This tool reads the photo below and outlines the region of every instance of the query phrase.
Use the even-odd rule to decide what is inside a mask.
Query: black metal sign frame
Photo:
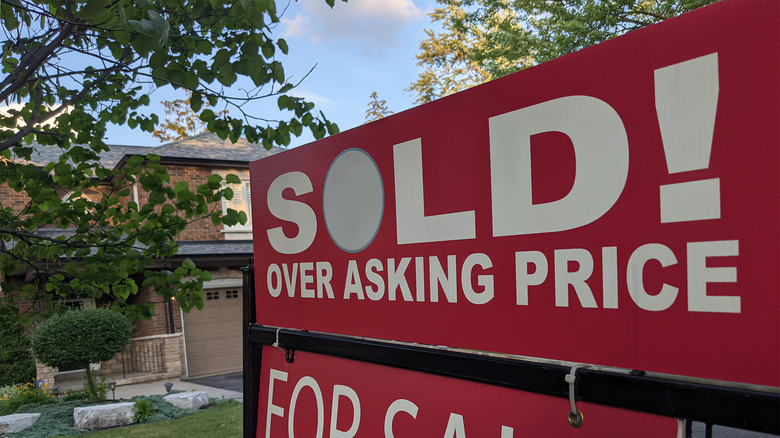
[[[254,277],[254,267],[251,263],[244,272],[244,438],[255,438],[259,403],[261,356],[262,346],[279,342],[280,347],[288,350],[291,360],[295,350],[304,351],[445,376],[564,398],[569,398],[569,386],[565,378],[572,368],[564,365],[482,355],[467,352],[399,343],[388,342],[265,326],[256,324]],[[576,375],[576,400],[664,416],[780,435],[780,392],[771,388],[766,391],[651,376],[637,370],[622,373],[598,369],[578,368]]]

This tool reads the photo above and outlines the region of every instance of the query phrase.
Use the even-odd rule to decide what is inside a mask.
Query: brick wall
[[[134,333],[136,337],[143,337],[155,335],[167,334],[169,329],[166,325],[166,320],[168,313],[162,297],[158,295],[150,288],[143,288],[138,292],[137,303],[155,303],[155,315],[149,321],[134,321],[135,327]],[[171,300],[175,333],[180,333],[182,330],[182,325],[180,308],[176,300]]]
[[[18,213],[26,206],[30,199],[23,193],[17,193],[5,184],[0,184],[0,208],[6,208],[11,207],[14,212]]]
[[[194,190],[196,186],[205,183],[212,174],[212,169],[206,167],[184,166],[168,166],[168,170],[171,180],[171,185],[174,186],[181,181],[185,181],[189,182],[190,190]],[[189,224],[187,228],[180,236],[180,240],[185,241],[209,241],[224,240],[224,235],[221,231],[221,227],[214,226],[211,220],[209,218]],[[210,211],[222,211],[221,203],[217,202],[210,206]]]
[[[20,213],[28,204],[30,199],[25,192],[17,192],[12,189],[6,184],[0,184],[0,208],[6,208],[10,207],[14,213]],[[89,189],[84,191],[83,195],[93,201],[99,201],[102,195],[101,191],[107,189],[104,187],[100,187],[96,189]],[[58,196],[63,197],[69,193],[65,190],[58,190]]]
[[[185,166],[171,165],[167,167],[170,177],[170,185],[174,186],[181,181],[187,181],[192,191],[196,186],[206,182],[213,172],[210,167],[198,166]],[[190,223],[187,228],[179,237],[181,241],[209,241],[224,240],[224,235],[221,231],[222,227],[216,227],[209,218]],[[29,202],[29,198],[23,193],[18,193],[11,189],[5,184],[0,184],[0,207],[5,208],[10,207],[18,214]],[[92,190],[84,194],[94,201],[100,201],[101,195],[98,190]],[[138,192],[140,204],[144,205],[144,199],[147,195],[138,184]],[[209,211],[222,211],[221,202],[214,202],[210,207]],[[122,197],[121,202],[125,204],[134,198],[132,194],[127,197]],[[107,190],[107,187],[103,187],[99,190]],[[59,196],[67,195],[64,191]]]

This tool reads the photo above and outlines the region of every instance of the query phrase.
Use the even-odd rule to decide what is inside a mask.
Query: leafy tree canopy
[[[288,144],[292,135],[300,135],[305,127],[317,138],[337,132],[337,127],[315,111],[312,103],[285,94],[297,85],[290,82],[278,57],[289,52],[286,40],[272,38],[272,29],[280,21],[276,0],[3,0],[0,4],[0,28],[2,32],[0,66],[5,76],[0,82],[0,101],[13,104],[0,118],[0,181],[9,187],[0,199],[0,269],[5,293],[21,288],[21,298],[44,301],[43,310],[53,295],[63,297],[79,294],[108,299],[131,316],[150,317],[152,304],[129,306],[128,300],[143,286],[152,287],[165,298],[176,297],[185,310],[203,305],[202,281],[211,278],[188,260],[172,272],[147,269],[153,261],[177,254],[176,238],[188,224],[202,219],[230,225],[247,220],[245,214],[230,210],[223,215],[218,201],[233,197],[218,174],[196,188],[184,182],[172,186],[168,174],[154,154],[130,157],[120,169],[102,167],[98,157],[109,149],[103,140],[110,123],[152,132],[160,119],[149,110],[150,93],[159,88],[185,89],[192,93],[188,104],[211,133],[236,142],[242,136],[265,147]],[[246,112],[245,103],[264,98],[275,99],[280,111],[276,119]],[[38,148],[60,148],[56,162],[35,163]],[[136,183],[147,195],[137,203],[130,200],[131,186]],[[21,286],[8,281],[12,273],[31,272]],[[15,192],[27,196],[25,204],[14,204],[6,194]],[[240,80],[250,90],[240,93],[228,88]],[[219,115],[205,106],[218,104],[231,110]],[[233,175],[224,182],[239,183]]]
[[[435,9],[430,15],[434,22],[441,22],[443,32],[426,31],[428,36],[420,45],[420,51],[417,56],[418,64],[425,69],[408,90],[418,94],[417,103],[425,103],[467,88],[561,56],[625,33],[656,23],[717,1],[712,0],[449,0],[437,0],[443,7]]]

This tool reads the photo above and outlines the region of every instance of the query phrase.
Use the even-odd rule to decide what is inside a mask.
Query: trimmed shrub
[[[81,310],[71,310],[52,317],[40,324],[32,335],[32,344],[35,355],[40,362],[52,367],[67,369],[84,368],[86,372],[86,388],[92,396],[93,401],[105,401],[105,392],[101,393],[88,364],[106,361],[122,351],[131,342],[133,326],[123,315],[107,309],[83,309]]]
[[[13,385],[34,380],[36,376],[36,368],[34,360],[30,352],[30,340],[25,331],[18,315],[0,315],[0,386]]]

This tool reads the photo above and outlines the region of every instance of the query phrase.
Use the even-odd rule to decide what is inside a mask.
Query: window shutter
[[[220,173],[223,177],[230,173],[236,174],[240,178],[242,182],[238,184],[231,184],[226,185],[233,190],[233,198],[230,200],[222,199],[222,207],[223,213],[227,213],[227,209],[232,209],[240,212],[244,212],[247,216],[247,223],[244,225],[239,224],[229,227],[225,225],[225,230],[246,231],[251,231],[252,227],[251,220],[251,199],[249,177],[249,173],[245,171],[225,171]]]
[[[252,215],[251,202],[251,187],[248,181],[242,184],[244,189],[243,192],[245,203],[245,211],[247,215],[248,219],[247,226],[251,228],[251,219]]]

